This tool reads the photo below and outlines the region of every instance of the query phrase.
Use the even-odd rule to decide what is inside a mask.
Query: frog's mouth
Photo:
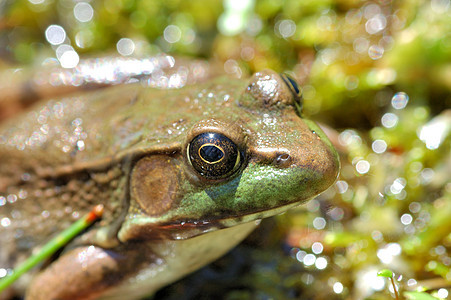
[[[300,201],[286,205],[281,206],[270,210],[265,210],[249,214],[232,216],[227,218],[222,219],[206,218],[201,221],[197,220],[183,220],[159,225],[155,230],[160,235],[170,239],[178,240],[191,238],[202,234],[251,222],[255,222],[257,226],[261,221],[261,219],[269,217],[283,213],[288,210],[301,204]]]

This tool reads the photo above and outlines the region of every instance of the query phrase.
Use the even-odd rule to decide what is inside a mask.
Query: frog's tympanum
[[[57,254],[34,271],[20,278],[10,290],[17,294],[25,293],[26,299],[92,299],[101,298],[134,299],[150,295],[159,288],[195,270],[217,258],[233,247],[255,228],[258,220],[281,213],[314,197],[329,187],[336,179],[339,166],[337,154],[319,127],[300,116],[301,100],[299,88],[292,78],[269,71],[261,71],[248,80],[220,78],[179,89],[157,89],[135,84],[129,84],[46,102],[14,119],[3,122],[0,132],[0,269],[12,269],[64,228],[99,204],[105,206],[102,219],[72,241]]]

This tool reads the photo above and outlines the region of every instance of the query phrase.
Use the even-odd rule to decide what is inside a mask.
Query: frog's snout
[[[273,148],[263,146],[252,149],[252,163],[257,165],[269,167],[266,171],[261,174],[260,178],[267,178],[269,182],[277,181],[286,190],[291,192],[294,198],[286,197],[299,202],[312,197],[322,192],[335,182],[339,169],[339,164],[338,157],[333,149],[321,138],[316,134],[309,131],[304,131],[303,140],[293,140],[285,139],[281,141]]]

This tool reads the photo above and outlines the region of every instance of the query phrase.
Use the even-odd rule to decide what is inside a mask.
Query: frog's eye
[[[241,166],[243,160],[236,144],[224,135],[218,133],[208,132],[196,136],[190,143],[187,148],[187,155],[191,164],[199,174],[208,179],[219,179],[231,174]]]
[[[298,85],[295,79],[294,79],[290,76],[287,74],[283,73],[279,74],[292,93],[296,103],[299,107],[300,109],[302,106],[302,94],[301,90]]]

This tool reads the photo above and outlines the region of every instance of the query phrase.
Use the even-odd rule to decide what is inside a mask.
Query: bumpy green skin
[[[312,122],[302,119],[296,108],[298,104],[290,89],[277,73],[270,71],[257,73],[249,80],[222,78],[176,90],[157,90],[134,84],[50,102],[0,128],[0,197],[16,196],[17,201],[11,201],[0,207],[0,219],[7,218],[12,222],[0,228],[0,267],[12,268],[53,235],[73,222],[74,214],[84,215],[97,203],[105,207],[103,220],[71,244],[72,250],[52,263],[28,287],[28,297],[38,300],[41,294],[58,298],[94,297],[120,295],[135,298],[143,296],[218,257],[244,238],[254,225],[248,222],[276,214],[310,199],[328,188],[336,179],[339,167],[337,154],[321,130]],[[234,142],[243,154],[243,163],[234,173],[219,180],[208,180],[197,173],[187,157],[186,149],[193,138],[203,132],[219,132]],[[79,258],[85,255],[91,267],[88,272]],[[29,278],[17,283],[16,288],[26,288]],[[218,230],[240,224],[236,229]],[[139,293],[130,294],[139,285]],[[227,233],[228,239],[218,238]]]

